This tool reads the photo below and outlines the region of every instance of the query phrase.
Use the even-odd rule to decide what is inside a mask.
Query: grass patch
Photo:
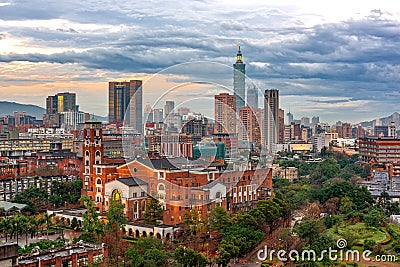
[[[352,236],[356,241],[356,245],[363,246],[365,239],[371,239],[378,243],[385,241],[387,242],[391,241],[389,236],[389,240],[387,234],[379,228],[366,226],[365,223],[356,223],[348,225],[343,225],[336,227],[338,228],[334,227],[328,230],[328,234],[332,236],[335,239],[343,238],[348,236]]]

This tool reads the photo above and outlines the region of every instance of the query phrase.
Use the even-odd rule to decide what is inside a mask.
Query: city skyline
[[[177,16],[174,12],[178,4],[174,2],[154,8],[155,4],[139,3],[133,10],[127,2],[115,5],[105,2],[101,6],[95,3],[63,4],[59,6],[42,1],[42,5],[5,1],[0,3],[1,24],[0,29],[0,64],[1,68],[0,97],[4,100],[35,104],[44,107],[46,96],[65,91],[74,92],[83,111],[107,116],[107,83],[113,80],[143,79],[146,91],[146,81],[155,73],[173,65],[199,60],[217,62],[231,67],[235,60],[236,44],[240,41],[247,75],[262,90],[275,88],[280,91],[281,107],[286,111],[290,109],[296,118],[318,116],[324,121],[332,123],[338,120],[356,122],[389,115],[397,110],[399,58],[397,31],[400,24],[399,8],[395,1],[380,3],[357,1],[350,3],[342,1],[319,3],[303,2],[299,5],[291,1],[263,3],[220,2],[216,3],[198,2],[185,4],[190,12]],[[161,77],[158,86],[174,86],[185,80],[176,72]],[[205,88],[206,95],[211,97],[219,92]],[[193,72],[191,79],[201,79],[201,74]],[[154,93],[157,89],[155,81],[148,89]],[[203,91],[191,90],[192,94],[205,95]],[[39,13],[37,6],[42,6]]]

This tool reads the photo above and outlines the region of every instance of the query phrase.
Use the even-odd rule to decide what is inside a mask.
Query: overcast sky
[[[145,86],[145,102],[154,102],[159,92],[156,87],[170,88],[182,82],[201,81],[209,82],[207,78],[218,74],[219,70],[205,67],[208,63],[190,63],[198,61],[215,62],[231,66],[235,59],[236,45],[240,40],[248,78],[262,90],[273,88],[280,89],[282,108],[292,111],[296,117],[320,115],[322,121],[333,122],[338,120],[354,122],[388,115],[399,110],[400,83],[400,5],[398,1],[357,1],[353,0],[317,1],[108,1],[95,0],[31,1],[24,0],[16,1],[0,0],[0,99],[45,106],[45,96],[63,91],[76,92],[81,109],[101,115],[107,115],[107,82],[113,80],[142,78],[146,81],[154,79]],[[200,95],[207,98],[218,92],[218,87],[205,86],[207,90],[197,90],[195,86],[181,86],[179,102],[188,101]],[[222,66],[221,84],[231,85],[231,73]],[[207,113],[214,105],[209,101],[193,108]],[[189,68],[179,67],[164,69],[182,63],[189,63]],[[156,83],[153,74],[162,71],[161,77]],[[207,69],[211,73],[201,72],[202,68]]]

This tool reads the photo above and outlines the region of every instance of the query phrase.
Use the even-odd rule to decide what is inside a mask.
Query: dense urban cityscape
[[[184,267],[229,266],[398,266],[400,254],[400,119],[397,100],[392,103],[389,98],[398,97],[398,63],[390,61],[391,72],[374,79],[372,73],[382,71],[378,62],[367,73],[372,77],[354,78],[348,65],[346,76],[339,67],[331,82],[351,80],[354,87],[344,96],[333,96],[331,92],[344,90],[345,86],[329,90],[329,82],[316,84],[330,75],[328,68],[319,69],[317,77],[310,73],[313,66],[302,74],[294,74],[296,62],[292,64],[291,82],[275,82],[281,78],[270,73],[272,82],[259,73],[261,68],[269,72],[273,63],[254,60],[252,53],[259,53],[256,38],[231,21],[226,32],[244,33],[223,40],[227,55],[219,55],[218,44],[209,41],[196,45],[215,55],[216,61],[205,63],[189,56],[188,62],[168,60],[177,56],[173,47],[161,48],[169,57],[153,56],[153,61],[166,60],[165,64],[151,70],[150,61],[132,71],[121,66],[131,61],[120,58],[110,61],[114,66],[113,75],[106,74],[107,67],[87,64],[76,59],[56,59],[65,52],[71,58],[85,50],[59,51],[55,42],[56,52],[42,53],[39,46],[32,46],[32,54],[16,54],[12,40],[0,47],[0,78],[0,87],[5,93],[0,105],[0,266],[42,267],[111,266],[153,267],[160,266]],[[72,80],[81,90],[75,90],[69,86],[57,86],[48,91],[35,89],[35,95],[23,90],[24,104],[12,102],[14,92],[8,91],[14,80],[22,84],[42,74],[32,69],[25,81],[22,64],[53,64],[43,84],[56,85],[49,79]],[[361,97],[370,89],[360,86],[365,83],[382,84],[382,76],[389,80],[381,95],[387,106],[376,100]],[[92,76],[101,77],[94,93],[89,93],[89,78],[82,78],[79,64],[99,71]],[[0,2],[0,21],[13,24],[6,15],[18,2]],[[383,16],[396,15],[373,9],[369,19],[383,20]],[[308,51],[322,49],[320,41],[307,43],[314,48],[299,48],[309,58]],[[134,47],[138,58],[149,53],[144,44]],[[0,27],[0,45],[13,34]],[[73,28],[83,25],[71,25],[68,30],[57,28],[59,34],[78,34]],[[296,57],[283,47],[274,56]],[[102,23],[100,28],[88,24],[80,30],[92,28],[101,31],[107,29]],[[348,42],[362,39],[362,33],[354,33]],[[101,91],[107,91],[107,104],[101,104]],[[290,91],[290,85],[304,90],[304,94]],[[97,60],[107,60],[100,48]],[[71,73],[57,64],[75,67]],[[275,72],[283,71],[284,66],[277,62]],[[35,10],[38,17],[43,15],[34,7],[28,5],[27,10]],[[320,91],[316,101],[311,90]],[[398,48],[392,57],[400,59]],[[362,117],[360,110],[372,112]],[[75,42],[89,41],[81,36]],[[165,26],[172,32],[176,30],[172,25]],[[42,86],[36,79],[31,86]],[[152,41],[154,47],[163,40]],[[130,32],[121,24],[121,31]],[[29,60],[21,55],[36,57]],[[48,56],[42,63],[38,58]],[[41,104],[34,100],[39,95]],[[306,108],[299,102],[308,102]],[[392,23],[400,26],[395,18]]]

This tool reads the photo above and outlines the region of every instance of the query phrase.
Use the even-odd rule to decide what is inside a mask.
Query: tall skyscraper
[[[294,117],[293,114],[289,111],[286,115],[287,115],[287,120],[286,125],[292,125],[290,124],[294,121]]]
[[[46,114],[56,114],[62,112],[74,112],[78,111],[79,106],[76,105],[76,94],[74,93],[65,92],[63,93],[59,93],[53,96],[48,96],[46,100]]]
[[[240,42],[238,45],[238,50],[235,64],[233,64],[234,72],[234,80],[233,84],[234,94],[236,98],[236,111],[245,106],[245,65],[242,60],[242,54],[240,48]]]
[[[227,93],[222,93],[215,96],[215,117],[214,134],[236,134],[236,97]]]
[[[278,139],[278,143],[283,143],[284,141],[284,132],[285,128],[284,121],[284,111],[283,109],[279,109],[278,112]]]
[[[274,153],[276,149],[276,145],[278,136],[278,126],[277,128],[278,121],[279,99],[279,91],[276,89],[272,89],[270,90],[265,90],[264,99],[264,110],[265,108],[264,115],[265,120],[264,127],[264,136],[265,134],[264,142],[264,146],[267,152]]]
[[[247,105],[254,109],[257,108],[258,108],[258,90],[256,86],[252,86],[254,87],[248,87],[247,90]]]
[[[128,125],[135,128],[138,132],[142,132],[142,80],[132,80],[128,82],[109,82],[109,122],[120,122],[124,121]]]
[[[164,115],[166,119],[170,113],[173,112],[174,108],[174,101],[166,101],[164,107]]]
[[[261,133],[260,124],[258,120],[257,119],[256,110],[248,106],[239,109],[239,114],[240,120],[242,125],[239,126],[239,140],[249,141],[250,142],[254,143],[258,146],[262,145],[261,144]]]
[[[164,122],[164,118],[163,109],[159,108],[160,109],[153,109],[153,122],[158,122],[156,123]]]
[[[308,117],[302,117],[301,120],[301,125],[304,126],[310,126],[310,118]]]
[[[153,122],[153,110],[149,103],[146,103],[144,110],[144,117],[143,117],[145,121],[145,123],[149,123]]]
[[[63,92],[65,93],[59,93],[53,96],[48,96],[46,99],[46,114],[43,115],[43,122],[46,127],[60,127],[60,114],[65,112],[74,113],[78,113],[79,107],[76,103],[76,93]]]
[[[316,125],[320,123],[320,121],[319,116],[314,116],[313,118],[312,116],[311,125]]]

